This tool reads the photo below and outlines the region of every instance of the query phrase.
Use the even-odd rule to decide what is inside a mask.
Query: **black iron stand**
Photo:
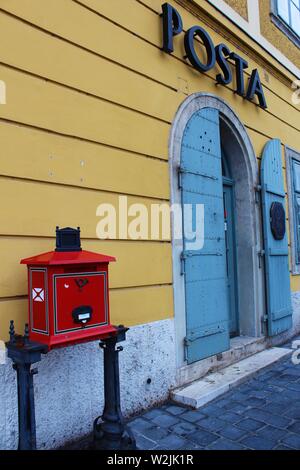
[[[25,325],[25,332],[24,336],[15,334],[14,326],[14,322],[11,320],[9,333],[10,335],[10,341],[6,342],[6,346],[8,351],[8,357],[12,359],[13,363],[13,367],[17,373],[18,399],[19,436],[18,450],[36,450],[36,432],[35,417],[34,398],[33,375],[37,374],[37,369],[31,369],[31,365],[41,360],[41,353],[47,353],[47,346],[39,343],[34,343],[29,340],[29,333],[28,324]]]
[[[122,415],[120,404],[119,357],[119,352],[123,350],[123,346],[116,347],[117,342],[125,341],[127,328],[119,326],[116,334],[100,342],[100,346],[104,352],[104,397],[105,401],[103,414],[94,421],[94,437],[93,448],[99,450],[136,450],[136,445],[134,437],[130,430],[124,423],[124,419]]]

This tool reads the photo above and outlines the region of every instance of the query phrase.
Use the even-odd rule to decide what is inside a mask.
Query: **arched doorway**
[[[170,143],[170,167],[172,194],[172,203],[182,204],[199,202],[205,206],[205,247],[202,251],[191,253],[187,251],[184,235],[181,240],[173,238],[173,265],[175,320],[177,344],[177,362],[179,367],[222,352],[230,348],[230,336],[242,335],[256,337],[262,334],[261,318],[263,314],[263,276],[258,254],[261,250],[262,244],[259,207],[256,203],[255,189],[258,185],[258,170],[256,158],[250,139],[244,126],[229,105],[216,96],[199,93],[191,96],[185,100],[177,112],[172,128]],[[178,173],[181,173],[182,188],[178,183]]]

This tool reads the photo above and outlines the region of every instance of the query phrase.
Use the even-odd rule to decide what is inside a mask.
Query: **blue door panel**
[[[205,108],[193,115],[186,127],[185,134],[189,136],[188,140],[183,141],[182,145],[182,149],[190,149],[198,151],[199,153],[208,157],[212,155],[218,158],[221,158],[220,149],[219,120],[219,112],[211,108]]]
[[[292,328],[292,310],[290,284],[288,241],[287,232],[282,240],[276,240],[273,235],[270,223],[270,210],[273,203],[278,202],[282,204],[286,210],[286,203],[283,176],[282,171],[281,142],[276,139],[269,142],[264,149],[261,170],[262,195],[263,209],[263,216],[265,255],[266,279],[268,330],[270,337]]]
[[[196,193],[202,195],[213,195],[217,192],[219,184],[220,184],[219,179],[213,177],[207,173],[205,176],[201,174],[192,173],[188,174],[184,172],[181,177],[181,183],[184,188],[184,192],[189,192]],[[201,186],[199,184],[201,178]]]
[[[223,269],[224,260],[222,256],[215,256],[215,254],[211,255],[207,253],[203,252],[197,256],[195,255],[190,258],[186,259],[185,265],[186,269],[189,273],[189,279],[188,283],[192,283],[198,281],[204,281],[209,282],[215,280],[215,272],[217,271],[221,272]],[[212,261],[214,264],[214,270],[211,269]],[[223,277],[222,280],[223,283]]]
[[[192,341],[188,340],[186,342],[186,349],[188,352],[187,360],[188,358],[188,363],[192,363],[206,358],[223,352],[228,349],[228,328],[226,324],[224,329],[220,329],[220,333],[218,333],[214,330],[212,334],[209,336],[199,338]]]
[[[194,283],[187,284],[186,288],[187,298],[187,306],[194,309],[194,314],[189,323],[192,330],[200,328],[204,328],[208,325],[215,323],[224,322],[228,321],[227,309],[223,307],[227,305],[228,299],[227,293],[224,289],[224,279],[220,279],[194,282]],[[214,309],[219,309],[218,315],[214,314]],[[206,300],[209,295],[210,301]]]
[[[213,197],[213,195],[202,195],[194,193],[188,193],[184,191],[182,193],[182,204],[193,204],[193,219],[195,219],[196,210],[195,208],[196,204],[200,204],[204,205],[204,231],[205,237],[204,252],[214,252],[223,254],[225,244],[224,225],[224,216],[223,199],[217,197]],[[221,233],[220,226],[222,226],[222,231]],[[201,184],[200,178],[198,183]]]
[[[199,153],[199,150],[192,149],[188,149],[183,147],[181,156],[182,162],[188,159],[188,164],[187,168],[192,172],[194,171],[196,172],[202,169],[203,174],[209,176],[214,175],[218,172],[219,164],[219,157],[212,155],[208,157],[206,153]]]
[[[186,308],[186,318],[187,334],[185,342],[187,362],[191,363],[229,349],[229,329],[228,285],[226,271],[226,255],[224,225],[224,208],[219,119],[219,111],[207,108],[194,114],[188,123],[184,132],[182,146],[180,176],[180,184],[182,192],[182,204],[192,205],[194,212],[193,216],[194,230],[196,229],[196,205],[204,204],[204,248],[194,250],[190,241],[184,238],[184,250],[182,257],[184,265]],[[187,218],[184,217],[184,230],[187,225]]]

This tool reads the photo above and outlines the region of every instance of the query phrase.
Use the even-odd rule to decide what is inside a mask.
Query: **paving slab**
[[[241,361],[237,364],[232,365],[220,371],[214,373],[187,386],[173,391],[171,395],[174,402],[197,409],[219,397],[224,394],[232,388],[246,381],[260,371],[287,356],[291,354],[291,350],[286,348],[271,348]]]

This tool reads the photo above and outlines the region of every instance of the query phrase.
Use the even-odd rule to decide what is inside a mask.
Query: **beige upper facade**
[[[245,19],[248,20],[248,1],[246,0],[225,0],[226,3],[230,6]]]
[[[270,49],[278,50],[279,55],[279,61],[281,54],[299,69],[300,67],[300,31],[295,32],[289,25],[278,13],[278,0],[207,0],[215,6],[224,14],[235,21],[239,26],[243,25],[247,30],[248,33],[259,41],[259,35],[265,42],[266,50],[270,44]],[[297,5],[297,0],[284,0],[282,4],[286,10],[290,9],[289,3],[293,5]],[[289,14],[295,18],[295,10]],[[195,4],[201,2],[195,0]]]
[[[260,22],[261,34],[272,44],[276,47],[290,60],[300,69],[300,49],[286,33],[283,29],[280,28],[280,22],[278,26],[274,23],[273,18],[275,19],[272,13],[272,0],[259,0],[259,8]],[[300,36],[300,30],[299,33]]]

